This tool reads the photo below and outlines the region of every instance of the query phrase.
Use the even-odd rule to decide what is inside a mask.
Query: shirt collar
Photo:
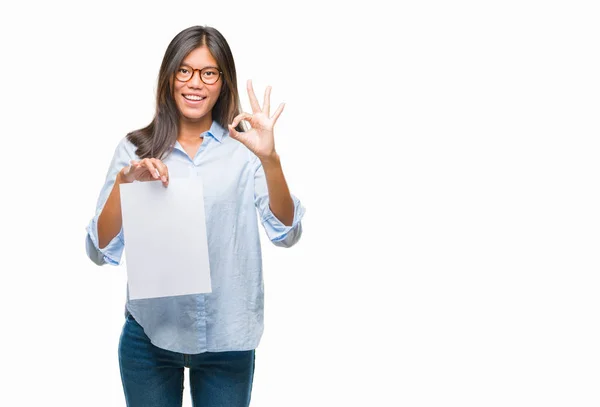
[[[217,141],[221,143],[226,131],[221,125],[214,120],[213,119],[210,129],[202,134],[203,135],[208,135],[210,136]]]
[[[223,127],[213,120],[213,121],[209,130],[204,132],[199,135],[203,137],[203,136],[207,135],[209,136],[221,144],[224,136],[227,131]],[[175,148],[186,154],[185,151],[178,141],[176,139],[174,147]]]

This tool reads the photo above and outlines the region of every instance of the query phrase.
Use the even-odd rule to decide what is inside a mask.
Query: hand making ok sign
[[[270,117],[270,98],[271,88],[269,85],[265,91],[264,102],[261,109],[253,89],[251,80],[248,80],[247,87],[252,110],[252,114],[246,113],[242,113],[235,117],[232,123],[228,125],[230,136],[242,143],[256,155],[261,161],[270,159],[276,157],[276,153],[274,143],[274,133],[273,128],[284,107],[284,103],[280,104],[274,114]],[[235,128],[241,120],[249,121],[251,127],[248,131],[242,132],[235,131]]]

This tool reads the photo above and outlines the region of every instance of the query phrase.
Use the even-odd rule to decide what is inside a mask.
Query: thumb
[[[246,141],[246,138],[244,133],[243,132],[239,132],[230,124],[228,125],[230,136],[233,138],[243,143]]]
[[[127,172],[129,173],[133,171],[134,167],[136,167],[139,163],[138,161],[134,160],[130,160],[130,165],[128,167]]]

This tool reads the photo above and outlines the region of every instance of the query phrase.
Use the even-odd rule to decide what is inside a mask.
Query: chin
[[[195,122],[203,120],[206,116],[206,114],[200,114],[202,115],[195,114],[189,115],[191,114],[184,114],[186,113],[182,114],[182,115],[184,119],[190,122]]]
[[[187,106],[183,106],[179,105],[178,109],[182,116],[190,120],[196,120],[206,116],[207,112],[206,109],[194,109]]]

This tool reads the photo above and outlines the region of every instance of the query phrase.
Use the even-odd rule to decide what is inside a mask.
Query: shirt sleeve
[[[259,160],[255,158],[255,163],[256,167],[254,179],[255,197],[255,205],[258,211],[261,222],[271,242],[277,246],[284,247],[291,247],[299,240],[302,234],[302,229],[301,220],[304,216],[305,210],[298,198],[291,194],[294,205],[294,214],[293,221],[291,226],[287,226],[280,221],[272,212],[269,205],[269,197],[265,174],[263,167]]]
[[[97,225],[99,216],[112,190],[117,174],[123,167],[127,166],[134,157],[134,152],[135,146],[124,137],[116,148],[106,176],[105,182],[102,188],[97,202],[95,214],[87,226],[86,247],[86,252],[88,256],[95,264],[100,265],[106,264],[115,265],[119,265],[124,248],[124,242],[123,229],[110,241],[106,247],[100,249],[99,244]]]

